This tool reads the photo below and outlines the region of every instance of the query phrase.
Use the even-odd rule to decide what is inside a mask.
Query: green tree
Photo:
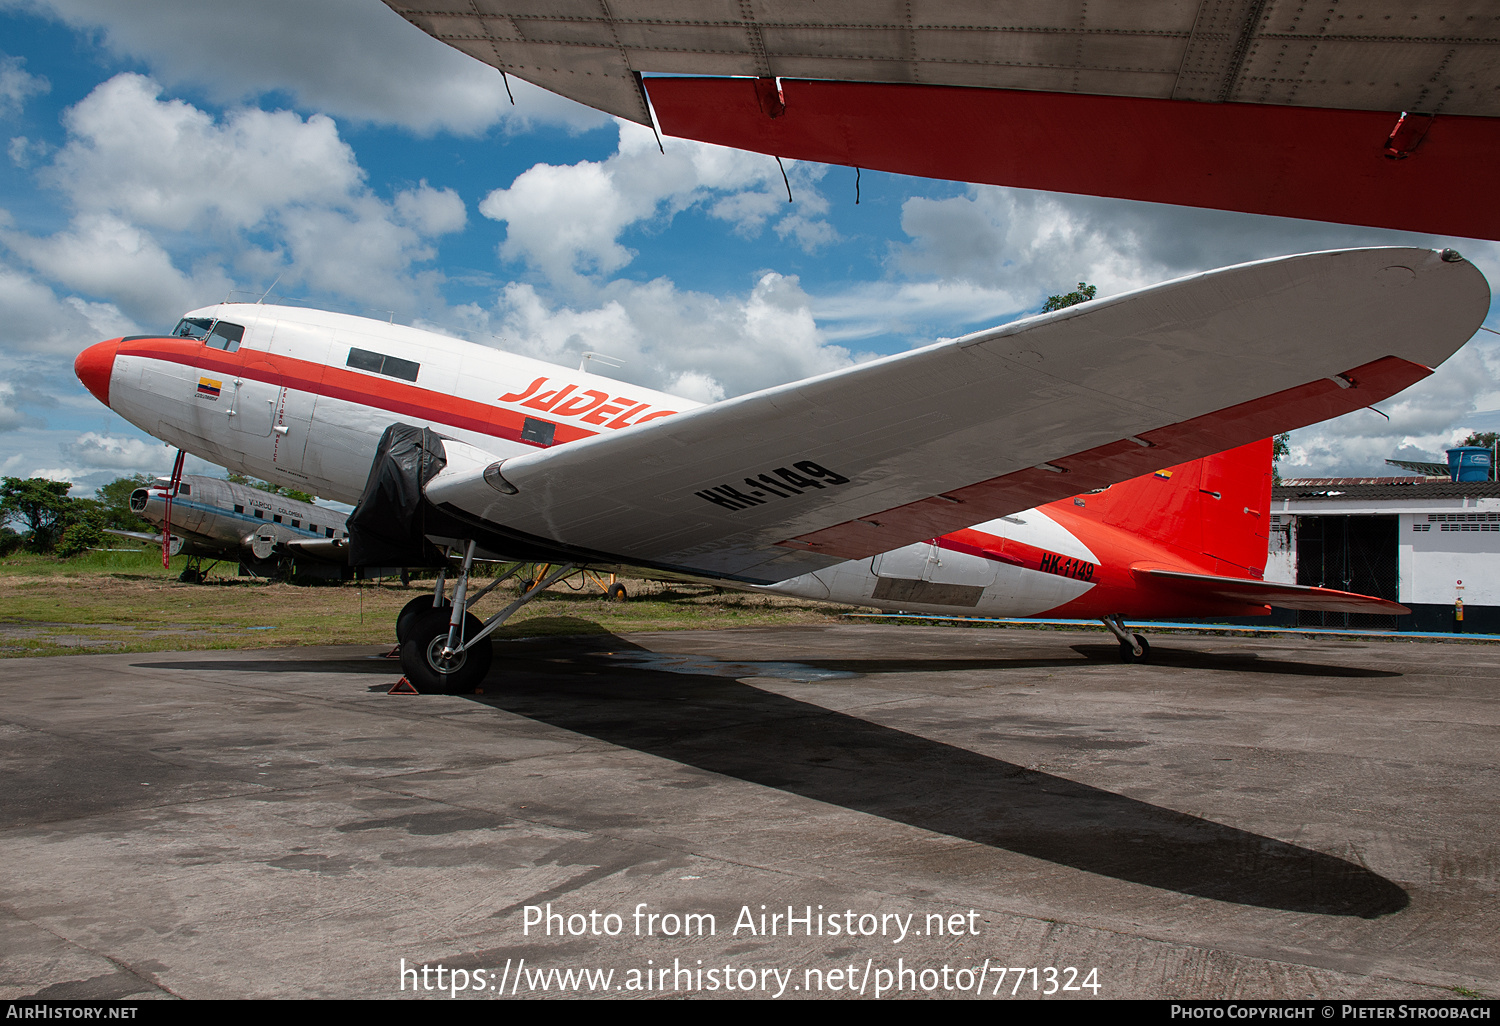
[[[109,525],[110,511],[103,502],[91,499],[69,499],[65,507],[65,525],[61,531],[54,550],[57,555],[63,558],[70,558],[98,545],[103,541],[105,529]]]
[[[52,481],[42,478],[4,478],[0,485],[0,523],[18,523],[22,528],[21,533],[28,538],[28,547],[37,552],[51,552],[67,523],[68,492],[72,487],[71,482]]]
[[[1043,307],[1041,312],[1050,312],[1062,309],[1094,299],[1097,292],[1097,287],[1080,281],[1077,286],[1077,290],[1060,295],[1054,295],[1049,297]]]
[[[1273,445],[1273,465],[1272,470],[1273,484],[1281,484],[1281,477],[1279,471],[1279,464],[1281,460],[1289,455],[1290,443],[1290,432],[1274,436]]]
[[[1500,438],[1500,433],[1490,431],[1488,432],[1472,432],[1463,440],[1459,442],[1457,446],[1480,446],[1493,449]]]

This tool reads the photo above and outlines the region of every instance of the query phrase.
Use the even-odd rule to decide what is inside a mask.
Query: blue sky
[[[1268,256],[1353,245],[1453,245],[1496,279],[1500,246],[1486,242],[863,173],[857,206],[852,169],[787,162],[794,203],[772,158],[668,139],[664,155],[651,134],[512,79],[513,107],[496,72],[432,40],[374,0],[248,0],[231,6],[182,0],[0,0],[0,438],[0,475],[69,478],[84,491],[128,472],[165,473],[173,454],[96,403],[70,373],[76,352],[107,336],[168,328],[182,311],[226,298],[255,298],[279,278],[272,298],[420,325],[570,366],[591,349],[626,361],[617,377],[708,401],[1016,318],[1084,279],[1106,295],[1195,271]],[[1383,406],[1391,421],[1366,411],[1294,434],[1291,474],[1378,473],[1385,455],[1433,456],[1469,429],[1500,425],[1500,337],[1481,335],[1426,383]]]

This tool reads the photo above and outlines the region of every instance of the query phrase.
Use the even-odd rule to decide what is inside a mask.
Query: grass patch
[[[164,570],[157,550],[142,552],[95,552],[67,561],[28,555],[0,560],[0,657],[28,657],[91,652],[136,652],[255,648],[336,644],[393,645],[395,616],[410,599],[431,590],[431,582],[413,581],[409,589],[393,580],[335,585],[293,585],[232,576],[238,567],[223,564],[202,586],[175,580],[186,562],[177,558]],[[845,608],[757,593],[723,592],[700,586],[623,579],[631,597],[627,602],[609,602],[591,585],[575,591],[563,582],[522,609],[496,634],[498,638],[573,634],[836,623]],[[483,619],[516,597],[516,587],[508,581],[482,600],[474,610]]]

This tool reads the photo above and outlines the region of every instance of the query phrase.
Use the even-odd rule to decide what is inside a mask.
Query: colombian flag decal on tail
[[[1172,470],[1157,470],[1153,476],[1166,480],[1170,480],[1172,476]],[[202,386],[200,384],[200,391]]]
[[[200,377],[198,382],[197,391],[198,396],[213,400],[217,400],[220,395],[222,385],[222,381],[204,377]]]

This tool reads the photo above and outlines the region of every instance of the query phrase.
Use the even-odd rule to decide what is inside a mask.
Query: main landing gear
[[[439,577],[433,596],[423,596],[407,604],[399,616],[397,625],[401,662],[406,678],[420,693],[461,694],[471,691],[486,677],[494,655],[490,635],[520,608],[575,569],[574,563],[561,566],[537,579],[519,597],[485,622],[468,611],[477,601],[500,584],[516,575],[526,564],[517,564],[472,596],[468,596],[468,581],[474,558],[475,542],[464,543],[464,554],[454,586],[451,603],[444,595],[446,573]]]
[[[1120,642],[1121,658],[1123,662],[1149,662],[1150,645],[1142,634],[1131,634],[1127,632],[1121,616],[1101,617],[1103,623]]]

